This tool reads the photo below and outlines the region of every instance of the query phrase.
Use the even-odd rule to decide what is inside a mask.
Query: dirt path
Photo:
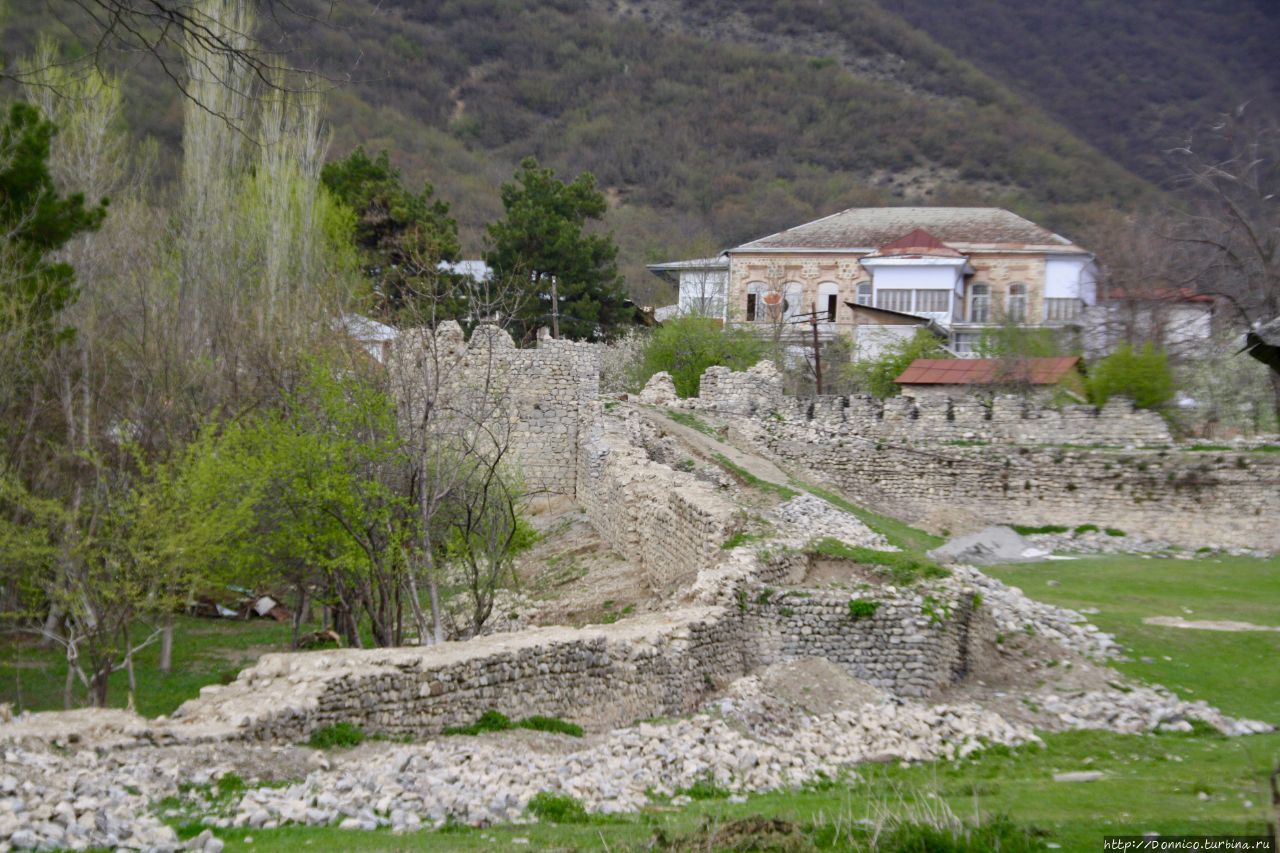
[[[785,472],[772,462],[758,455],[741,449],[729,442],[712,437],[698,430],[675,421],[660,409],[645,407],[640,409],[642,415],[685,444],[692,453],[713,462],[718,454],[757,478],[779,485],[786,485],[790,478]]]

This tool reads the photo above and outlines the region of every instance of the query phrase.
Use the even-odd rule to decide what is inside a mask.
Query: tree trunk
[[[173,623],[173,615],[169,612],[165,617],[165,622],[162,629],[159,662],[159,671],[166,674],[170,673],[172,669]]]
[[[306,584],[299,584],[297,592],[297,602],[291,622],[291,648],[296,651],[299,646],[300,629],[305,617],[306,610],[309,605]]]
[[[56,604],[51,604],[50,609],[45,621],[43,632],[40,644],[40,648],[51,648],[54,644],[54,639],[56,635],[57,629],[63,618],[63,610]]]
[[[91,702],[94,707],[103,708],[107,706],[109,683],[109,676],[111,672],[110,663],[95,672],[90,682],[90,694]]]
[[[437,583],[434,578],[428,576],[428,591],[433,623],[433,629],[432,640],[434,644],[444,643],[444,635],[441,608]]]

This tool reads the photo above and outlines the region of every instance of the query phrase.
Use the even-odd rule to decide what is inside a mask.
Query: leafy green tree
[[[641,385],[657,372],[665,371],[671,374],[678,396],[690,397],[698,395],[702,373],[710,366],[726,366],[733,370],[746,370],[769,355],[769,342],[749,330],[733,327],[724,329],[717,320],[696,316],[683,316],[667,321],[653,333],[643,352],[636,376],[637,384]]]
[[[936,336],[924,330],[917,330],[914,336],[887,347],[877,359],[856,362],[848,368],[859,388],[880,400],[902,393],[895,380],[914,360],[922,358],[938,359],[951,357]]]
[[[506,217],[486,227],[489,248],[484,257],[499,281],[528,281],[516,318],[517,331],[526,338],[540,326],[550,325],[553,336],[575,339],[593,339],[608,335],[624,318],[622,281],[617,266],[618,250],[611,235],[585,233],[588,222],[602,218],[608,205],[590,173],[583,173],[567,184],[555,178],[554,172],[530,157],[523,160],[513,182],[505,183],[500,190]]]
[[[1096,405],[1102,406],[1113,396],[1121,395],[1131,398],[1137,407],[1149,409],[1161,409],[1173,398],[1175,391],[1174,381],[1166,353],[1149,343],[1136,350],[1126,343],[1094,365],[1090,372],[1087,384],[1090,400]]]
[[[432,197],[435,189],[428,181],[418,194],[404,187],[400,171],[392,166],[386,151],[371,159],[362,147],[358,147],[345,159],[331,162],[322,167],[321,180],[330,193],[356,214],[354,240],[364,257],[366,270],[373,282],[374,294],[387,312],[394,315],[407,309],[418,315],[430,311],[444,319],[455,318],[466,308],[447,299],[458,291],[447,286],[449,277],[436,268],[441,261],[456,261],[461,251],[456,220],[450,216],[449,203]]]
[[[48,347],[69,336],[72,330],[59,326],[59,313],[77,298],[74,271],[69,264],[50,257],[77,234],[97,229],[105,216],[105,199],[95,207],[86,207],[83,194],[61,195],[56,187],[48,165],[51,141],[56,129],[35,107],[22,102],[11,105],[6,121],[0,127],[0,323],[0,331],[6,335],[17,333],[28,346]]]

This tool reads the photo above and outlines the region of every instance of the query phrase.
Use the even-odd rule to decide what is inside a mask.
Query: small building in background
[[[647,269],[660,278],[676,286],[679,295],[675,304],[660,307],[655,310],[655,319],[660,322],[677,316],[696,315],[721,320],[726,320],[726,299],[729,271],[728,255],[722,254],[716,257],[660,263],[648,265]]]
[[[969,359],[916,359],[895,380],[904,395],[916,398],[939,397],[957,397],[969,394],[997,393],[1004,390],[1020,389],[1034,396],[1050,396],[1056,387],[1083,375],[1080,357],[1061,357],[1006,359],[973,358]]]
[[[371,356],[381,364],[386,364],[389,358],[398,333],[395,328],[363,315],[351,313],[343,316],[341,323],[343,330]]]
[[[1216,310],[1216,297],[1198,293],[1188,288],[1151,288],[1139,290],[1119,289],[1108,291],[1100,301],[1086,312],[1081,339],[1084,351],[1090,357],[1105,355],[1124,343],[1136,347],[1149,342],[1174,358],[1197,355],[1213,335]]]

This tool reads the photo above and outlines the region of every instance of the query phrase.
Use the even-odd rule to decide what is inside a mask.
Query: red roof
[[[1030,358],[1004,363],[997,359],[916,359],[894,380],[901,385],[971,385],[1021,381],[1036,385],[1053,385],[1077,367],[1081,358],[1072,357]]]
[[[880,246],[876,253],[878,255],[915,255],[957,257],[961,257],[960,253],[948,247],[936,237],[922,228],[918,228],[905,235]]]

